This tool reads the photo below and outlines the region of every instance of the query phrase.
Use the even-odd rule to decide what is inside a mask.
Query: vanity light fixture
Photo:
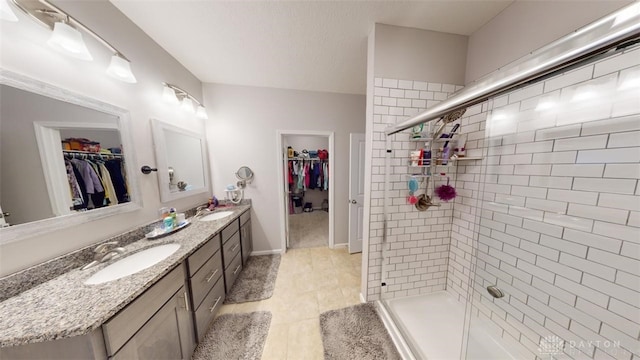
[[[208,119],[205,107],[196,99],[190,94],[184,90],[177,86],[167,83],[163,83],[164,88],[163,91],[163,99],[168,102],[175,104],[180,103],[182,108],[186,111],[193,113],[195,112],[197,118],[205,120]],[[194,110],[194,104],[198,108]]]
[[[136,83],[137,81],[131,70],[130,61],[118,50],[99,35],[76,19],[47,0],[32,1],[28,0],[11,0],[15,6],[37,22],[53,30],[52,36],[47,43],[54,48],[76,58],[89,61],[93,60],[83,40],[81,30],[95,39],[101,44],[111,51],[113,55],[109,66],[106,71],[108,75],[124,82],[131,83]],[[4,6],[0,5],[3,15],[4,13]],[[9,0],[0,0],[1,4]]]
[[[201,105],[200,104],[197,108],[196,113],[196,117],[206,120],[208,119],[208,114],[207,116],[206,109]]]
[[[181,102],[181,108],[186,111],[191,113],[195,113],[193,102],[189,97],[184,97]]]
[[[0,19],[12,22],[17,22],[18,20],[17,16],[16,16],[8,2],[8,0],[0,0]]]
[[[82,35],[78,30],[73,27],[65,20],[56,22],[51,36],[47,43],[51,47],[70,56],[82,60],[91,61],[94,59],[89,52],[83,40]]]

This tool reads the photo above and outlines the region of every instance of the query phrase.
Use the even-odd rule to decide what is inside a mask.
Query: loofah
[[[440,186],[435,189],[435,193],[441,200],[446,202],[455,198],[457,194],[455,188],[449,185],[449,178],[447,178],[447,183],[446,185],[442,185]]]

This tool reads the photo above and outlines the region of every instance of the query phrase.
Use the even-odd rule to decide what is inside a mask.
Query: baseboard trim
[[[409,346],[402,336],[400,331],[395,324],[387,310],[380,300],[375,301],[375,302],[378,313],[383,323],[403,360],[416,360]]]
[[[334,248],[337,248],[348,247],[348,243],[342,243],[338,244],[334,244]]]
[[[250,256],[272,255],[278,254],[282,254],[282,250],[280,249],[276,249],[274,250],[258,251],[254,251],[250,253]]]
[[[359,293],[360,302],[362,303],[366,303],[367,302],[362,293]]]

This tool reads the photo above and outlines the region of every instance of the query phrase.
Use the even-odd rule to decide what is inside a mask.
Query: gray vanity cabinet
[[[233,285],[237,277],[240,273],[242,269],[241,242],[239,227],[239,220],[236,219],[224,228],[221,233],[222,238],[223,260],[225,279],[225,292],[228,293]]]
[[[210,324],[218,310],[224,301],[225,291],[223,275],[222,254],[220,250],[220,235],[215,235],[208,240],[202,247],[195,252],[187,259],[192,305],[196,334],[198,341],[202,340]]]
[[[102,327],[108,356],[112,359],[189,359],[196,345],[191,314],[189,310],[189,297],[185,285],[185,265],[181,264],[128,305],[115,316],[106,322]]]
[[[240,216],[240,234],[242,250],[242,260],[243,266],[246,266],[246,263],[253,249],[251,225],[250,211],[247,211]]]

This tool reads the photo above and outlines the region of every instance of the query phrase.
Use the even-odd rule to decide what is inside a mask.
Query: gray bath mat
[[[224,314],[215,319],[201,343],[197,347],[193,355],[192,360],[221,360],[219,359],[232,360],[240,359],[244,360],[261,359],[262,353],[269,329],[272,316],[270,312],[262,311],[257,312],[236,314]]]
[[[253,256],[249,258],[245,268],[243,268],[226,298],[224,303],[239,303],[262,300],[269,298],[273,295],[274,286],[281,258],[280,255],[266,255],[262,256]]]
[[[320,322],[325,360],[402,360],[376,311],[374,303],[366,303],[344,308],[325,312],[320,315]]]

